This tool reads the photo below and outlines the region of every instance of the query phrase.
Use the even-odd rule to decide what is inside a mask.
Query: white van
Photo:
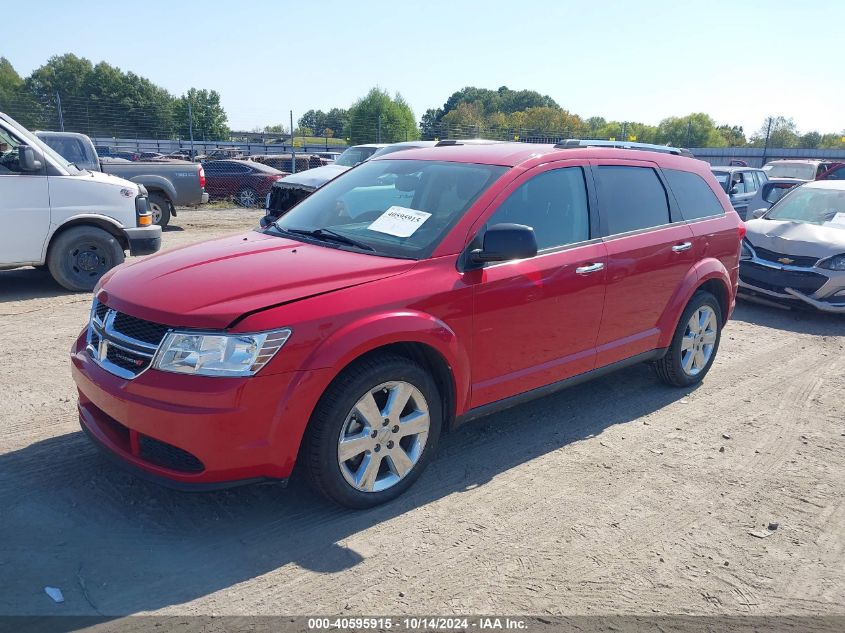
[[[91,291],[106,271],[123,262],[125,250],[134,255],[150,254],[158,250],[161,244],[161,227],[153,225],[147,202],[147,192],[142,186],[114,176],[82,169],[67,161],[13,119],[0,112],[0,246],[0,269],[28,266],[46,266],[59,284],[72,291]]]

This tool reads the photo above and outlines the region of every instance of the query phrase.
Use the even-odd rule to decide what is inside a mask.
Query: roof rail
[[[475,145],[498,144],[506,141],[478,138],[474,138],[472,139],[444,139],[437,142],[435,146],[437,147],[444,146],[467,145]]]
[[[579,139],[568,139],[553,145],[558,149],[568,149],[590,147],[605,147],[649,151],[692,157],[694,156],[688,149],[654,144],[622,141]]]

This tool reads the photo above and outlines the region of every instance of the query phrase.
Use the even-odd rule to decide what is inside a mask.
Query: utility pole
[[[189,130],[190,143],[191,153],[191,160],[194,160],[195,155],[194,152],[193,122],[192,115],[192,105],[190,96],[189,94],[188,100],[188,104]]]
[[[60,96],[58,90],[56,93],[56,100],[58,116],[60,131],[64,132],[64,126],[63,115]]]
[[[290,120],[291,142],[292,168],[292,173],[296,173],[296,161],[294,141],[294,133],[293,120],[292,109],[290,112]]]
[[[377,143],[381,143],[381,113],[378,114],[377,123]]]
[[[765,165],[767,160],[767,152],[769,144],[770,135],[773,122],[773,118],[770,116],[767,120],[767,128],[766,135],[764,143],[764,148],[762,160],[762,164]]]

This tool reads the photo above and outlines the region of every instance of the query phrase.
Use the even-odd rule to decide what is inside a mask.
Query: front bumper
[[[739,288],[740,292],[753,294],[765,298],[791,303],[800,302],[821,311],[835,313],[845,313],[845,295],[836,296],[845,290],[845,274],[816,267],[809,268],[776,264],[756,257],[750,260],[740,261]]]
[[[130,254],[134,256],[151,254],[157,252],[161,247],[161,227],[156,225],[150,226],[124,229],[129,245]]]
[[[80,424],[101,448],[144,477],[175,488],[199,490],[223,487],[262,480],[285,480],[293,469],[301,437],[313,404],[312,375],[320,372],[291,372],[246,378],[217,378],[172,374],[151,369],[130,380],[121,378],[98,366],[85,350],[85,338],[82,334],[75,343],[71,355],[72,375],[78,389]]]

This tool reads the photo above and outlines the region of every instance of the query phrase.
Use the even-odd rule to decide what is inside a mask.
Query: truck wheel
[[[247,208],[255,207],[259,200],[258,192],[250,188],[244,188],[238,192],[235,200],[238,205]]]
[[[169,200],[161,194],[155,193],[150,193],[148,197],[148,202],[152,216],[153,223],[164,228],[168,225],[171,215],[171,204]]]
[[[413,484],[433,457],[442,424],[441,401],[435,381],[422,367],[406,358],[392,354],[380,354],[355,363],[337,377],[323,395],[314,411],[305,436],[301,454],[307,476],[314,488],[332,501],[350,508],[367,508],[386,502],[398,496]]]
[[[720,306],[716,298],[709,292],[699,291],[691,299],[680,319],[671,344],[664,357],[654,364],[658,375],[666,384],[679,387],[689,387],[701,381],[708,372],[716,356],[720,340],[722,319]]]
[[[122,247],[114,237],[104,230],[91,226],[80,226],[69,229],[58,236],[50,245],[47,258],[47,265],[52,276],[63,287],[72,291],[91,291],[103,274],[124,261],[124,252]]]

